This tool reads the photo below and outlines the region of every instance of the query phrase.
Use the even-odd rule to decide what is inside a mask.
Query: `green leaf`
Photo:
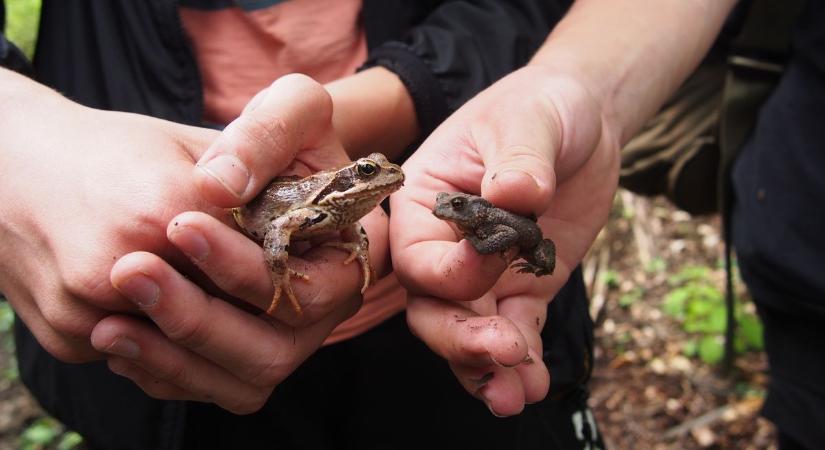
[[[686,341],[682,344],[682,352],[684,356],[689,357],[693,357],[697,355],[698,351],[698,343],[695,339],[691,339]]]
[[[688,292],[684,289],[675,289],[665,296],[663,304],[663,311],[667,314],[674,317],[680,317],[683,313],[685,303],[688,297]]]
[[[627,308],[637,301],[642,297],[642,290],[639,288],[635,288],[630,291],[620,296],[618,302],[619,306],[623,308]]]
[[[10,331],[13,325],[14,321],[14,313],[10,305],[1,297],[0,298],[0,318],[0,333],[6,333]]]
[[[713,303],[701,297],[692,297],[688,303],[686,309],[688,318],[695,319],[701,318],[709,314],[713,307]]]
[[[21,436],[23,443],[35,446],[43,446],[50,443],[59,435],[62,430],[62,426],[55,420],[50,418],[41,418],[34,422],[24,430]]]
[[[734,338],[734,350],[736,354],[744,354],[747,349],[747,344],[745,340],[742,336],[741,334],[737,334]]]
[[[657,257],[650,260],[650,261],[645,269],[648,273],[658,273],[663,272],[667,269],[667,265],[666,261],[662,258]]]
[[[692,266],[686,266],[678,273],[668,278],[668,282],[672,285],[680,285],[689,282],[705,281],[708,279],[709,269],[704,266]]]
[[[619,275],[617,271],[613,270],[609,270],[604,273],[603,278],[605,285],[610,289],[616,289],[619,285]]]
[[[33,56],[39,24],[41,0],[6,0],[7,14],[6,34],[7,38],[13,42],[30,58]]]
[[[746,314],[741,317],[739,324],[739,333],[743,338],[748,347],[758,351],[764,349],[763,330],[762,324],[754,314]]]
[[[699,357],[707,364],[712,365],[721,361],[724,352],[723,347],[719,338],[712,336],[706,336],[700,340],[698,349]]]
[[[75,448],[83,442],[83,439],[81,435],[72,431],[70,431],[63,434],[57,446],[57,450],[71,450]]]
[[[723,306],[715,306],[708,314],[706,319],[703,323],[704,325],[702,331],[706,333],[715,334],[723,333],[725,331],[727,323],[727,309]]]

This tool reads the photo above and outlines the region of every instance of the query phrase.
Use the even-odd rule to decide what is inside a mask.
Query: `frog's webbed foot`
[[[513,269],[518,273],[533,273],[537,277],[553,273],[551,271],[543,267],[536,265],[530,263],[525,261],[526,262],[519,262],[515,263],[510,266]]]
[[[525,260],[511,264],[511,268],[516,269],[517,273],[532,273],[537,277],[553,274],[555,267],[555,245],[551,239],[543,239],[534,248],[521,252],[519,256]]]
[[[272,315],[280,302],[281,295],[284,291],[297,315],[302,315],[302,308],[295,295],[291,285],[291,277],[295,277],[307,282],[311,279],[306,274],[287,268],[286,273],[282,276],[272,273],[272,279],[275,289],[272,301],[266,312],[268,315]]]
[[[357,222],[342,232],[342,237],[346,242],[333,241],[324,243],[324,246],[334,247],[350,252],[348,257],[343,262],[344,265],[349,264],[357,258],[361,266],[364,279],[361,290],[362,295],[370,285],[374,282],[375,276],[375,272],[369,260],[369,243],[366,232],[359,222]]]

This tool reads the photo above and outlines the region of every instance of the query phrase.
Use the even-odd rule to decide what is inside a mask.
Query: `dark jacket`
[[[37,79],[79,102],[96,108],[135,112],[189,124],[200,124],[202,115],[202,92],[196,63],[179,22],[177,2],[156,0],[66,1],[44,0],[41,27],[35,61]],[[557,2],[544,0],[492,1],[365,0],[362,15],[369,48],[369,64],[380,64],[398,73],[412,94],[422,130],[427,133],[473,95],[499,78],[527,62],[563,12],[563,6]]]
[[[36,79],[80,103],[102,109],[135,112],[188,124],[201,125],[203,100],[197,65],[178,18],[177,2],[156,0],[44,0],[34,67]],[[362,15],[369,48],[368,65],[381,65],[397,73],[411,92],[424,136],[473,95],[526,62],[564,12],[568,2],[541,0],[491,1],[365,0]],[[324,348],[284,383],[262,413],[231,419],[216,411],[204,413],[204,406],[151,399],[128,380],[111,374],[103,362],[80,365],[63,364],[46,353],[20,322],[15,330],[21,377],[49,412],[86,437],[89,448],[144,449],[182,449],[185,437],[199,427],[206,437],[210,421],[207,416],[248,428],[244,435],[265,430],[281,413],[273,413],[274,403],[294,401],[295,423],[301,423],[301,407],[312,403],[302,398],[288,400],[293,392],[323,392],[324,387],[337,396],[332,382],[323,382],[315,389],[302,385],[315,382],[313,376],[345,379],[343,372],[331,377],[327,363],[344,371],[357,366],[342,349],[386,342],[368,335],[386,333],[418,353],[442,371],[421,369],[421,373],[434,373],[449,384],[450,389],[461,391],[440,361],[416,339],[393,334],[404,322],[396,320],[349,343]],[[568,378],[568,386],[575,386],[587,375],[591,332],[580,275],[575,275],[568,292],[552,304],[546,329],[556,333],[545,341],[546,359],[555,360],[553,392],[559,392]],[[461,400],[484,406],[460,391]],[[516,422],[495,420],[496,425],[513,427]],[[227,440],[241,445],[240,434]],[[319,438],[308,431],[305,439]],[[551,354],[554,346],[563,350]]]

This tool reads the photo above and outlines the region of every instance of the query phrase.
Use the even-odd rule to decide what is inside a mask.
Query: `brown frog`
[[[480,254],[489,254],[505,251],[513,247],[519,248],[518,257],[523,258],[524,262],[515,263],[511,267],[518,268],[518,273],[532,273],[537,277],[553,273],[555,266],[555,245],[552,240],[544,238],[535,218],[524,217],[496,207],[482,197],[463,193],[448,193],[442,192],[437,195],[433,213],[436,217],[455,223],[464,236]]]
[[[290,240],[303,240],[316,236],[340,231],[342,240],[323,244],[350,251],[350,256],[343,262],[347,264],[358,258],[364,274],[362,294],[374,280],[374,273],[369,260],[367,234],[358,221],[403,184],[404,174],[399,166],[391,163],[381,153],[374,153],[337,169],[321,171],[304,178],[296,176],[277,177],[255,198],[246,205],[232,210],[236,222],[245,233],[262,245],[275,289],[272,302],[266,312],[271,315],[278,306],[281,294],[285,292],[297,314],[302,314],[301,307],[295,296],[290,284],[290,277],[295,276],[309,281],[306,275],[288,268],[287,263]]]

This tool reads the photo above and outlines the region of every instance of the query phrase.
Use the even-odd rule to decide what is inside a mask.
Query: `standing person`
[[[532,367],[505,368],[489,364],[491,359],[516,361],[525,355],[502,344],[521,339],[537,349],[533,318],[563,278],[567,268],[575,266],[606,219],[618,177],[619,149],[700,61],[732,6],[733,1],[676,3],[579,0],[555,30],[530,64],[487,89],[446,121],[405,166],[411,188],[392,197],[391,240],[394,267],[399,277],[419,294],[410,298],[407,316],[412,328],[433,350],[447,360],[466,389],[504,415],[519,412],[522,400],[536,399],[547,386],[546,374]],[[734,167],[733,180],[736,197],[733,213],[733,239],[743,276],[752,293],[765,327],[765,341],[772,374],[764,414],[778,426],[780,449],[820,448],[825,440],[825,396],[822,383],[823,307],[822,261],[825,250],[818,232],[824,226],[819,209],[825,192],[816,169],[825,166],[822,150],[825,140],[820,123],[825,103],[825,34],[822,25],[825,9],[819,2],[807,2],[795,26],[792,55],[777,88],[761,110],[757,124]],[[482,266],[504,271],[504,265],[491,257],[481,258],[460,245],[442,245],[456,237],[451,230],[428,214],[437,191],[449,188],[480,193],[501,207],[536,214],[546,234],[557,241],[560,277],[543,282],[543,287],[520,285],[518,277],[506,273],[481,302],[462,302],[487,292],[498,273],[480,275],[473,270]],[[434,169],[432,163],[458,144],[464,145],[448,156],[467,165],[464,171]],[[481,390],[471,382],[474,376],[492,371],[496,374]],[[414,263],[423,253],[440,264],[432,270]],[[463,289],[446,290],[442,279],[449,272]],[[478,339],[479,324],[495,325],[497,332]],[[432,326],[435,316],[451,326]],[[454,324],[455,317],[480,316]]]
[[[549,2],[365,2],[360,10],[348,2],[327,3],[328,12],[298,0],[291,2],[181,2],[180,7],[171,2],[44,2],[35,66],[38,80],[89,108],[76,105],[32,82],[1,71],[5,114],[18,120],[4,120],[3,166],[15,169],[3,178],[3,275],[0,285],[22,319],[16,326],[21,375],[46,409],[84,435],[90,448],[173,448],[258,447],[275,443],[288,448],[418,448],[429,443],[507,447],[540,445],[555,438],[556,429],[575,435],[567,414],[556,417],[549,401],[522,419],[499,420],[461,394],[439,361],[406,333],[398,293],[391,279],[373,290],[361,311],[372,310],[331,331],[357,307],[357,269],[340,267],[341,254],[326,253],[311,275],[321,285],[333,287],[307,305],[305,323],[264,320],[214,300],[234,297],[260,304],[264,290],[260,269],[260,250],[241,243],[211,216],[226,220],[220,208],[243,204],[294,160],[311,169],[324,168],[323,154],[341,152],[341,141],[353,157],[377,148],[395,157],[413,140],[424,135],[474,93],[522,63],[540,43],[563,7]],[[280,79],[239,111],[253,94],[284,72],[271,73],[274,54],[279,71],[306,70],[328,83],[328,94],[304,77]],[[380,215],[366,222],[376,262],[385,246]],[[328,50],[328,45],[347,51],[322,53],[327,58],[341,57],[336,68],[306,52]],[[174,124],[219,125],[240,114],[222,133]],[[584,304],[580,278],[568,291],[571,304]],[[221,244],[238,244],[248,265],[232,259]],[[220,46],[251,35],[260,37],[234,52]],[[361,56],[372,68],[334,82],[356,66]],[[134,381],[117,378],[101,362],[71,365],[100,358],[105,353],[110,369]],[[342,32],[343,48],[317,37]],[[264,63],[263,77],[241,62]],[[333,332],[328,345],[296,369]],[[110,110],[159,117],[170,122]],[[585,372],[583,357],[574,365]],[[134,318],[145,313],[153,322]]]

